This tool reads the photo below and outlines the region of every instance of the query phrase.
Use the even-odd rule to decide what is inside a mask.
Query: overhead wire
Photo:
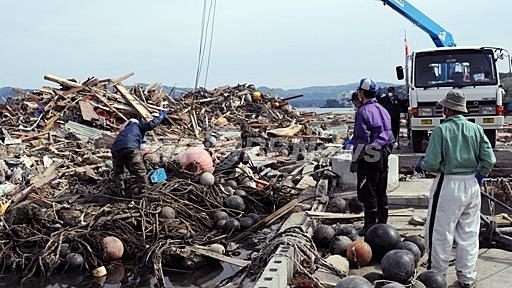
[[[216,12],[216,6],[217,0],[214,0],[214,6],[212,24],[211,28],[210,39],[208,57],[207,63],[205,76],[204,87],[206,87],[207,80],[208,76],[210,63],[212,46],[214,32],[214,28]]]
[[[217,0],[210,0],[210,4],[208,9],[208,13],[206,12],[208,4],[207,5],[208,0],[204,0],[203,5],[202,20],[201,24],[200,43],[198,60],[194,90],[197,90],[203,71],[204,63],[207,47],[208,45],[208,54],[206,62],[206,72],[204,78],[204,86],[206,86],[210,63],[212,47],[214,26],[216,14],[216,6]]]
[[[206,51],[206,47],[208,43],[208,33],[210,24],[210,20],[212,11],[213,4],[213,0],[210,0],[210,4],[206,21],[206,25],[204,31],[204,38],[203,42],[202,53],[200,61],[200,76],[203,69],[203,62]]]
[[[199,82],[200,72],[201,66],[200,68],[202,53],[203,42],[204,36],[204,27],[206,18],[206,14],[207,0],[203,0],[203,5],[202,20],[201,25],[200,42],[199,49],[198,62],[196,74],[196,78],[195,83],[194,90],[197,89],[198,84]]]

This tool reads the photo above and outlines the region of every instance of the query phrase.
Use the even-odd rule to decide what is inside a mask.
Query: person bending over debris
[[[353,158],[350,169],[351,172],[357,172],[357,191],[358,199],[364,206],[364,227],[358,232],[362,237],[370,227],[377,223],[387,223],[388,213],[388,201],[386,192],[387,188],[388,168],[388,160],[390,152],[390,145],[393,141],[393,137],[391,129],[391,120],[389,114],[376,100],[376,83],[372,80],[368,78],[364,78],[360,82],[358,90],[359,97],[363,103],[357,110],[353,141]]]
[[[148,184],[143,158],[140,149],[145,133],[154,129],[160,124],[166,115],[165,111],[161,111],[158,117],[148,122],[140,122],[136,119],[130,119],[123,130],[118,135],[111,147],[113,166],[113,171],[112,176],[116,191],[120,194],[122,194],[124,190],[124,182],[122,177],[125,167],[135,179],[135,184],[138,194],[142,194],[146,191]],[[130,191],[131,195],[135,194],[134,191]]]
[[[444,99],[438,102],[443,106],[443,113],[446,117],[445,121],[434,129],[431,135],[425,156],[418,160],[415,167],[415,172],[431,171],[440,173],[436,178],[431,187],[427,221],[425,228],[425,236],[428,255],[428,268],[436,272],[442,273],[446,276],[450,254],[454,240],[456,244],[456,262],[455,267],[460,287],[476,287],[476,276],[475,267],[478,255],[479,245],[480,217],[480,208],[481,204],[480,187],[483,183],[483,176],[488,175],[496,160],[490,143],[481,126],[468,121],[462,114],[467,112],[465,94],[459,90],[451,90]]]

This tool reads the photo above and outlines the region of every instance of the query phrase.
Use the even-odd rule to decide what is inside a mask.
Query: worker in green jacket
[[[451,90],[444,99],[438,102],[443,106],[443,113],[446,117],[445,121],[434,129],[430,138],[425,156],[419,159],[415,167],[416,172],[430,171],[439,173],[432,185],[425,233],[426,244],[428,253],[428,269],[446,275],[451,250],[454,242],[456,243],[456,262],[455,267],[460,287],[476,287],[476,276],[475,267],[478,255],[480,223],[480,186],[483,182],[483,177],[488,175],[496,160],[490,143],[481,126],[468,121],[462,114],[467,112],[465,94],[459,90]]]

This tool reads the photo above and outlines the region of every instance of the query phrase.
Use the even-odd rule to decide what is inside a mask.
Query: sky
[[[377,0],[217,0],[217,4],[207,88],[245,83],[276,88],[297,88],[321,85],[336,85],[355,82],[366,76],[376,80],[397,83],[394,67],[404,63],[404,30],[411,50],[429,48],[434,46],[428,35],[397,13]],[[43,79],[44,73],[85,81],[90,75],[100,78],[115,78],[131,71],[136,72],[125,84],[159,82],[180,87],[194,87],[198,58],[203,4],[203,0],[95,0],[81,1],[59,0],[0,0],[0,87],[7,86],[34,88],[52,84]],[[465,0],[411,0],[410,2],[453,34],[458,45],[497,46],[512,49],[512,38],[510,33],[512,26],[512,0],[469,1]],[[199,83],[204,86],[204,73]]]

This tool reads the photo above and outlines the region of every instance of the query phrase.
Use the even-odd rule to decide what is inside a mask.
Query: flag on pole
[[[405,32],[404,42],[405,54],[406,57],[409,57],[410,53],[407,39],[406,34]]]

